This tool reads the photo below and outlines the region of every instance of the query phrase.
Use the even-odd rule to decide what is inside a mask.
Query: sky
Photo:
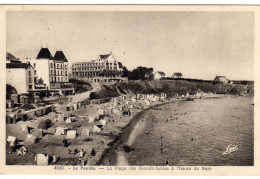
[[[62,50],[70,63],[88,61],[96,59],[99,54],[106,54],[112,52],[115,58],[130,70],[140,66],[152,67],[156,71],[162,71],[166,73],[166,76],[170,76],[175,72],[181,72],[184,78],[192,78],[209,80],[213,80],[216,75],[222,75],[231,80],[254,80],[254,14],[251,12],[214,12],[170,11],[166,12],[160,11],[155,12],[143,11],[132,12],[122,11],[70,11],[59,12],[35,11],[8,11],[6,17],[6,37],[7,43],[6,50],[21,59],[26,58],[35,58],[42,47],[48,47],[54,57],[56,50]]]

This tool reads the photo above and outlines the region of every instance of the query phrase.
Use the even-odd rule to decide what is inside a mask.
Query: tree
[[[11,94],[17,94],[17,90],[12,86],[8,84],[6,84],[6,99],[10,99]]]
[[[39,78],[38,80],[38,84],[44,84],[44,82],[42,78]]]
[[[140,66],[138,67],[137,68],[132,70],[129,74],[128,76],[129,80],[152,80],[153,78],[153,68],[149,68]]]
[[[122,77],[128,77],[129,75],[129,69],[128,71],[127,67],[123,66],[123,72],[122,70],[123,74]]]

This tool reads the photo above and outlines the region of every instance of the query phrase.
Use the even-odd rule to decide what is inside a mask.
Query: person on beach
[[[166,166],[170,165],[169,164],[169,160],[167,158],[165,162]]]
[[[163,151],[163,144],[161,142],[161,154]]]
[[[147,136],[149,134],[147,130],[146,132]]]
[[[63,142],[64,147],[67,147],[68,146],[67,141],[67,139],[64,139]]]

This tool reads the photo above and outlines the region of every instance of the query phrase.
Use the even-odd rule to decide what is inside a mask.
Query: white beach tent
[[[71,118],[68,117],[65,122],[66,123],[71,123]]]
[[[44,154],[38,154],[37,153],[36,157],[35,161],[36,159],[36,164],[39,165],[49,165],[49,156]]]
[[[100,108],[99,107],[97,111],[98,113],[99,114],[104,115],[105,112],[104,109]]]
[[[82,127],[81,135],[86,136],[90,136],[90,129],[87,127]]]
[[[71,131],[67,131],[66,139],[75,139],[76,137],[76,130],[69,130]]]
[[[88,116],[82,116],[80,115],[79,117],[82,122],[88,122]]]
[[[21,125],[22,131],[23,131],[28,133],[29,131],[27,125]]]
[[[25,142],[34,143],[36,142],[37,137],[35,135],[27,134],[25,141]]]
[[[56,130],[55,135],[65,135],[68,128],[66,127],[57,127]]]
[[[103,126],[106,125],[107,120],[103,119],[101,120],[100,121]]]
[[[8,136],[7,141],[8,142],[10,142],[10,146],[16,146],[17,144],[17,138],[13,136]]]
[[[96,125],[94,125],[93,128],[93,133],[101,133],[101,128],[100,128]]]
[[[95,119],[95,116],[89,116],[89,121],[87,122],[92,123],[93,123]]]
[[[77,104],[75,102],[73,105],[74,110],[77,110]]]

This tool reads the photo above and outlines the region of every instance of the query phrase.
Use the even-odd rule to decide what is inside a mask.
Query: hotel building
[[[98,56],[97,60],[87,61],[89,62],[83,62],[73,63],[72,66],[72,77],[86,79],[92,82],[93,83],[108,83],[119,82],[127,80],[127,78],[125,78],[121,77],[123,73],[122,74],[123,69],[122,64],[116,60],[114,56],[113,56],[111,52],[110,54],[100,55]]]

